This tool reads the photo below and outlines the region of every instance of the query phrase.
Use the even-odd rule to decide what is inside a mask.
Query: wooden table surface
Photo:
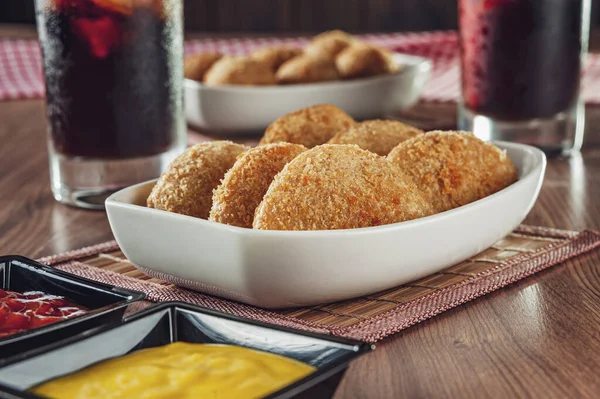
[[[596,251],[555,267],[419,324],[379,343],[375,351],[352,364],[336,394],[336,398],[457,397],[462,398],[505,397],[599,397],[600,391],[600,251]],[[50,190],[43,102],[38,100],[0,102],[0,254],[20,254],[35,258],[109,240],[112,236],[105,213],[75,209],[55,203]],[[584,152],[567,159],[550,159],[539,199],[525,223],[567,229],[600,229],[600,108],[590,107]],[[414,120],[433,115],[437,124],[453,127],[455,105],[421,104],[409,114]],[[6,28],[0,32],[5,34],[17,31]]]

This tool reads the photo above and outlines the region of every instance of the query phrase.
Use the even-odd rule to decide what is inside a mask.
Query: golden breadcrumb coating
[[[266,65],[274,72],[285,62],[293,58],[302,54],[302,50],[291,46],[273,46],[269,47],[265,47],[257,50],[251,53],[250,57]]]
[[[376,46],[383,55],[386,61],[387,65],[387,73],[393,74],[398,72],[402,70],[403,66],[396,61],[394,59],[394,53],[388,49]]]
[[[254,148],[240,155],[231,169],[226,173],[224,178],[213,194],[213,201],[209,219],[213,221],[241,227],[252,228],[255,210],[262,200],[276,174],[280,172],[285,165],[307,148],[301,145],[288,143],[274,143]]]
[[[188,148],[172,162],[160,177],[147,200],[148,207],[206,219],[209,214],[212,204],[212,192],[216,188],[227,171],[234,163],[239,154],[249,149],[249,147],[228,141],[213,141],[197,144]]]
[[[338,71],[341,77],[345,79],[349,79],[379,75],[390,73],[390,65],[392,65],[389,54],[374,46],[364,43],[357,43],[347,47],[337,55],[335,62]]]
[[[390,151],[400,143],[415,136],[423,133],[423,131],[414,127],[392,120],[368,120],[357,124],[339,132],[327,143],[330,144],[355,144],[362,148],[383,156],[387,155]]]
[[[337,80],[340,78],[334,62],[330,60],[316,57],[304,54],[291,59],[281,65],[275,74],[276,80],[278,84],[291,84],[310,83]]]
[[[339,145],[325,144],[302,153],[284,167],[276,176],[256,211],[253,225],[254,229],[273,230],[318,230],[347,229],[382,225],[414,219],[432,214],[431,207],[409,178],[402,173],[399,168],[382,157],[353,145]]]
[[[471,133],[455,131],[434,131],[415,137],[400,144],[389,153],[388,160],[397,165],[407,174],[426,195],[433,206],[436,213],[459,207],[490,195],[514,183],[518,178],[517,170],[505,152],[492,144],[483,142]]]
[[[301,144],[308,148],[325,143],[333,137],[337,132],[348,128],[356,123],[353,118],[340,109],[332,105],[326,104],[322,104],[302,109],[283,116],[272,123],[266,130],[264,135],[260,141],[260,145],[269,143],[280,142],[287,142]]]
[[[248,57],[232,56],[224,56],[213,64],[209,70],[204,74],[204,83],[209,86],[224,85],[273,85],[276,83],[273,71],[265,64]]]
[[[204,76],[210,67],[217,61],[222,58],[222,54],[217,52],[208,52],[193,55],[185,57],[184,62],[184,75],[186,78],[198,81],[203,82]]]
[[[328,59],[333,61],[340,52],[350,45],[356,42],[352,35],[349,34],[340,30],[329,31],[324,32],[314,37],[310,43],[305,48],[305,53],[321,58]]]

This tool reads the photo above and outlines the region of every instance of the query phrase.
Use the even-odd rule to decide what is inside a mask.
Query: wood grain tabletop
[[[335,398],[417,398],[442,397],[463,398],[520,397],[558,398],[571,397],[600,397],[600,250],[569,261],[421,323],[379,343],[376,350],[352,364],[337,391]],[[20,254],[35,258],[113,239],[105,212],[80,210],[55,203],[50,191],[44,106],[42,100],[0,101],[0,254]],[[582,153],[568,158],[550,159],[539,199],[525,223],[567,229],[600,229],[600,107],[588,107],[585,145]],[[401,118],[429,127],[454,128],[455,104],[420,104]],[[3,28],[2,34],[17,33],[9,28]]]

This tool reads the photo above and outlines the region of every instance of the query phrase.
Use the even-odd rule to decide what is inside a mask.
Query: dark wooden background
[[[342,29],[352,32],[415,31],[455,29],[457,25],[457,0],[183,0],[185,5],[186,27],[187,32],[258,32],[273,33],[317,32],[335,28]],[[17,23],[34,24],[34,11],[33,0],[0,0],[0,23]],[[592,0],[592,27],[600,27],[600,0]]]

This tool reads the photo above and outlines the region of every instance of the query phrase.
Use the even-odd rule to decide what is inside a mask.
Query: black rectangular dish
[[[309,364],[317,368],[313,373],[267,396],[268,399],[297,398],[316,398],[331,397],[351,361],[374,348],[371,344],[328,336],[299,331],[248,320],[199,307],[180,303],[163,303],[149,308],[125,319],[121,323],[96,328],[25,354],[17,355],[0,367],[0,393],[11,398],[39,398],[26,390],[42,382],[77,371],[89,365],[108,359],[124,355],[136,350],[165,345],[173,342],[216,343],[242,346],[286,356]]]
[[[146,294],[88,280],[53,268],[21,256],[2,256],[0,260],[0,288],[21,293],[32,291],[40,291],[50,295],[61,296],[78,305],[85,306],[89,310],[82,315],[29,330],[0,338],[0,365],[9,357],[64,338],[103,324],[120,321],[129,305],[133,302],[144,298]]]

